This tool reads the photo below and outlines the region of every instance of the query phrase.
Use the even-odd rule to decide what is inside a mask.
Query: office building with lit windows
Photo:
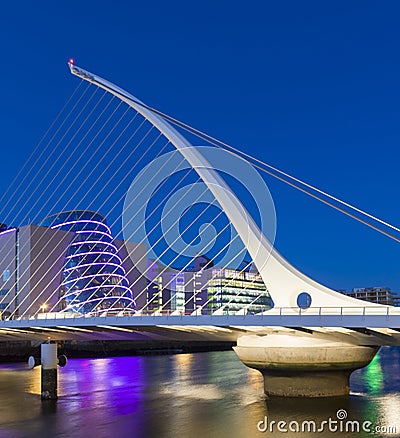
[[[266,287],[259,273],[255,272],[230,269],[222,269],[214,268],[208,276],[207,281],[207,294],[208,304],[207,306],[211,313],[221,308],[228,313],[234,313],[246,307],[247,313],[259,313],[271,308],[271,300]]]
[[[225,313],[234,313],[245,307],[248,313],[258,313],[270,309],[272,303],[266,287],[259,273],[252,269],[250,264],[239,270],[233,269],[225,269],[214,267],[212,261],[204,256],[199,256],[194,259],[193,267],[190,271],[176,272],[162,267],[152,260],[149,264],[149,303],[147,309],[150,313],[155,311],[164,312],[189,313],[198,312],[204,314],[212,313],[218,310]]]
[[[187,284],[188,278],[187,273],[183,272],[177,273],[170,269],[168,269],[152,260],[148,260],[148,279],[147,304],[143,310],[145,313],[164,312],[162,311],[185,313],[185,304],[187,292],[192,287],[191,283]]]

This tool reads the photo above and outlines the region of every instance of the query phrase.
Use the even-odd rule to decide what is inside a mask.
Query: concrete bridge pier
[[[369,364],[379,349],[379,347],[371,346],[361,346],[321,339],[305,336],[278,334],[265,335],[267,336],[244,335],[238,339],[237,346],[233,348],[241,361],[247,366],[259,370],[264,376],[264,391],[267,396],[298,397],[322,397],[341,396],[349,394],[349,379],[352,372]]]

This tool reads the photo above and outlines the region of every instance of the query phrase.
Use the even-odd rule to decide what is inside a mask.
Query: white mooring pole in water
[[[67,362],[66,356],[62,355],[57,358],[57,344],[48,341],[45,343],[41,344],[41,356],[40,360],[31,356],[28,361],[29,368],[34,368],[35,366],[42,365],[41,374],[41,400],[57,400],[58,397],[57,392],[57,365],[64,367]]]

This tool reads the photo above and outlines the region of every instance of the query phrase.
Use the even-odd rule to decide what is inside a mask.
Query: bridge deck
[[[110,339],[209,340],[226,340],[235,341],[242,333],[251,333],[262,335],[274,332],[289,331],[300,334],[308,333],[318,337],[341,339],[348,342],[376,345],[400,345],[400,308],[383,307],[374,309],[368,308],[353,309],[339,308],[308,309],[307,312],[301,311],[294,312],[293,309],[274,309],[263,314],[253,315],[171,315],[99,316],[72,317],[60,314],[50,317],[45,314],[35,318],[6,320],[0,321],[0,340],[44,340],[50,337],[55,340],[105,340]]]

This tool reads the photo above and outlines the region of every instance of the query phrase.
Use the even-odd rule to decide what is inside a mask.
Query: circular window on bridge
[[[304,309],[308,309],[311,305],[312,300],[311,295],[306,292],[303,292],[299,294],[297,298],[297,304],[299,308]]]

